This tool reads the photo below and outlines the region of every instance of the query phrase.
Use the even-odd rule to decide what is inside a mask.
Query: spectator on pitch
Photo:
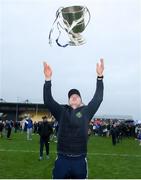
[[[33,129],[34,134],[37,134],[38,130],[38,125],[36,121],[35,121],[33,125],[33,127],[34,131]]]
[[[2,134],[4,126],[2,120],[0,120],[0,138],[4,137],[3,136],[3,134]]]
[[[52,123],[53,132],[51,136],[51,141],[55,141],[53,142],[57,143],[57,137],[59,125],[58,127],[58,121],[55,120],[53,124]]]
[[[14,125],[15,131],[14,129],[15,133],[17,133],[18,128],[19,130],[19,125],[18,121],[14,121]]]
[[[10,139],[12,128],[12,121],[10,120],[6,120],[6,125],[7,135],[7,139],[9,139],[10,141],[11,137]]]
[[[50,124],[48,123],[47,118],[45,115],[43,118],[42,116],[43,121],[40,125],[38,129],[38,132],[40,136],[40,155],[39,160],[42,160],[43,158],[43,152],[44,146],[45,144],[46,152],[46,158],[49,159],[49,142],[50,136],[52,132],[52,128]]]
[[[27,127],[27,140],[32,140],[32,133],[33,123],[31,118],[29,117],[31,116],[27,116],[25,123]]]
[[[115,146],[117,142],[117,131],[116,124],[114,123],[111,128],[110,131],[110,133],[112,137],[112,144]]]
[[[141,145],[141,127],[139,130],[138,137],[137,135],[139,142],[140,147]]]

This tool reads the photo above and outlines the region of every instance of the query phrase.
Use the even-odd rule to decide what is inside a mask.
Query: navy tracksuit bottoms
[[[86,179],[87,177],[87,161],[85,156],[71,157],[72,156],[62,155],[58,155],[58,156],[55,162],[55,166],[53,170],[53,179]]]
[[[46,138],[40,137],[40,157],[43,157],[43,150],[45,144],[46,154],[47,155],[49,155],[49,138]]]

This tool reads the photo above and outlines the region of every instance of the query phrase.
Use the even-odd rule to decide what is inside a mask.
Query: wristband
[[[104,78],[103,74],[102,76],[97,76],[98,81],[99,80],[102,80]]]

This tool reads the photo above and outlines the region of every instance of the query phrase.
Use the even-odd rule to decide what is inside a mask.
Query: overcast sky
[[[54,0],[0,0],[1,15],[0,20],[0,97],[9,102],[23,101],[28,98],[30,102],[34,102],[42,103],[43,95],[42,90],[44,82],[43,66],[42,64],[45,59],[50,64],[53,70],[52,85],[53,97],[61,104],[67,103],[67,93],[70,88],[76,88],[80,90],[83,101],[86,105],[90,101],[95,91],[96,77],[96,64],[102,56],[105,61],[104,84],[104,99],[101,106],[96,115],[131,115],[135,119],[141,119],[141,33],[141,18],[140,14],[141,8],[140,0]],[[56,12],[59,7],[73,6],[78,5],[87,6],[91,14],[91,20],[84,32],[82,34],[85,38],[87,42],[83,46],[60,48],[54,42],[58,35],[56,27],[54,27],[53,42],[52,48],[48,43],[48,35],[55,17]],[[67,43],[69,40],[62,30],[62,42]],[[85,21],[89,18],[87,15]]]

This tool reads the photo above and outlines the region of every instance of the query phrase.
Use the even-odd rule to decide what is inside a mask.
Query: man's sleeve
[[[97,79],[96,90],[94,95],[92,99],[88,104],[87,106],[88,114],[88,118],[91,119],[92,119],[94,115],[97,111],[100,105],[103,100],[103,93],[104,87],[102,78],[100,81],[97,77]]]
[[[51,81],[45,81],[44,87],[43,90],[43,95],[44,103],[53,116],[56,118],[57,121],[60,115],[62,110],[62,106],[53,99],[51,89]]]

